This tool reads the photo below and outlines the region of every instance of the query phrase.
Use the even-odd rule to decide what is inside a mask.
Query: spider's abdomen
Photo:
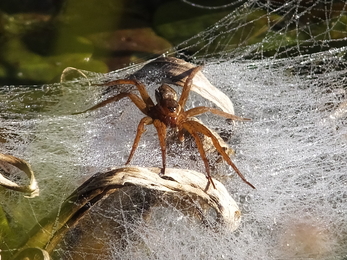
[[[157,103],[159,103],[163,100],[171,99],[172,100],[177,100],[177,94],[175,90],[168,85],[164,84],[157,89],[156,88],[155,95]]]

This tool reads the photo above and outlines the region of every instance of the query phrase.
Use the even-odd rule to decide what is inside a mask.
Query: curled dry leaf
[[[17,191],[25,193],[30,193],[30,195],[24,197],[32,198],[35,197],[39,195],[39,188],[33,172],[30,165],[25,161],[16,157],[9,155],[0,153],[0,162],[2,162],[10,164],[14,166],[22,171],[27,175],[30,180],[29,184],[27,185],[19,185],[16,183],[11,181],[2,175],[0,173],[0,185],[6,188]]]
[[[145,65],[139,70],[135,72],[132,76],[138,79],[145,78],[150,81],[157,81],[158,78],[163,79],[163,82],[170,84],[174,84],[183,87],[186,80],[189,75],[191,69],[197,66],[181,59],[176,58],[172,57],[162,57],[149,62]],[[194,76],[193,83],[191,90],[197,93],[203,97],[213,102],[217,106],[225,112],[232,114],[235,114],[233,104],[227,95],[226,95],[220,90],[211,84],[209,80],[205,77],[201,71]]]
[[[25,248],[27,249],[23,249],[15,258],[12,258],[12,260],[49,260],[51,259],[47,251],[44,250],[39,248]]]
[[[77,81],[81,82],[84,81],[88,84],[86,85],[92,85],[91,81],[90,80],[94,78],[99,78],[102,74],[103,73],[93,72],[76,68],[72,67],[66,67],[63,71],[60,77],[60,83],[65,83],[71,81]]]
[[[73,67],[66,67],[63,71],[60,78],[60,83],[63,83],[76,77],[78,78],[82,77],[88,79],[87,75],[83,72],[84,71]]]
[[[91,208],[93,205],[125,187],[143,188],[154,191],[161,191],[168,195],[175,196],[182,195],[182,197],[189,196],[196,198],[207,206],[212,208],[216,211],[219,221],[221,221],[229,231],[233,231],[239,226],[241,219],[241,213],[236,203],[231,197],[224,186],[216,180],[214,180],[217,190],[207,185],[208,182],[204,174],[190,170],[174,169],[168,168],[165,174],[165,179],[159,176],[160,168],[144,168],[131,166],[127,167],[118,168],[102,173],[98,173],[91,177],[71,194],[64,202],[58,210],[53,212],[50,216],[40,221],[32,230],[29,235],[29,239],[23,244],[22,249],[26,248],[37,247],[41,248],[51,253],[70,228],[76,225]]]

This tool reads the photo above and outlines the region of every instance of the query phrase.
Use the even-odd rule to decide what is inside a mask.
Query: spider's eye
[[[178,107],[168,107],[169,111],[172,112],[176,112],[177,108]]]

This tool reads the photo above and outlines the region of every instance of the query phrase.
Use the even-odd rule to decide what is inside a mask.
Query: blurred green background
[[[195,56],[197,51],[206,58],[221,52],[227,53],[237,48],[241,53],[245,50],[239,46],[247,46],[261,42],[261,55],[257,56],[258,50],[254,47],[252,58],[275,55],[277,57],[295,54],[302,54],[302,50],[297,50],[297,46],[306,46],[305,52],[316,52],[325,48],[346,46],[347,26],[346,6],[344,1],[321,2],[309,1],[299,1],[296,8],[289,9],[283,0],[270,1],[266,0],[255,1],[223,0],[210,1],[206,0],[86,0],[0,0],[0,85],[37,84],[57,82],[64,68],[71,67],[97,72],[107,72],[155,57],[168,51],[174,52],[177,46],[188,55]],[[210,28],[229,14],[225,24],[221,23],[209,32],[203,30]],[[246,52],[243,57],[249,57]],[[332,39],[341,39],[333,42]],[[180,44],[189,39],[185,44]],[[285,55],[281,54],[284,49]]]
[[[182,1],[156,0],[15,0],[1,0],[0,5],[0,85],[21,84],[39,84],[57,82],[63,69],[70,66],[97,72],[106,72],[120,68],[134,62],[138,62],[155,57],[167,51],[176,44],[191,37],[210,26],[230,12],[230,8],[224,8],[215,10],[195,7]],[[216,0],[213,5],[224,5],[230,2],[225,0]],[[205,4],[210,1],[200,1],[200,4]]]

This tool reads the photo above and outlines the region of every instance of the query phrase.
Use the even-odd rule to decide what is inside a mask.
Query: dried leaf
[[[145,78],[150,81],[158,81],[158,78],[160,78],[161,82],[178,85],[183,87],[186,79],[190,73],[191,69],[196,67],[196,65],[187,62],[183,60],[172,57],[162,57],[164,58],[159,58],[150,62],[145,65],[139,70],[132,75],[134,77],[138,79]],[[211,84],[209,80],[208,80],[200,70],[193,79],[193,84],[191,90],[197,93],[203,97],[211,101],[226,113],[234,114],[234,108],[233,104],[229,98],[220,90]]]
[[[3,162],[10,164],[14,166],[22,171],[27,175],[30,180],[29,184],[27,185],[19,185],[14,182],[11,181],[2,175],[0,173],[0,185],[6,188],[17,191],[25,193],[30,193],[30,195],[24,197],[31,198],[35,197],[39,195],[39,188],[33,172],[30,165],[25,161],[11,155],[1,154],[0,152],[0,161]]]
[[[39,248],[25,248],[27,249],[23,249],[15,258],[12,258],[12,260],[32,260],[30,259],[37,260],[49,260],[51,259],[47,251],[44,250]]]
[[[58,210],[53,212],[50,216],[40,221],[32,230],[29,235],[29,240],[24,244],[22,248],[40,247],[50,253],[56,246],[64,236],[69,229],[77,224],[82,217],[98,202],[104,199],[113,193],[125,187],[139,187],[151,190],[163,191],[167,194],[171,194],[190,195],[197,198],[216,211],[218,218],[225,226],[227,230],[233,231],[239,226],[241,219],[241,213],[236,203],[231,197],[223,185],[215,179],[214,181],[217,189],[210,187],[204,174],[190,170],[174,169],[166,168],[165,179],[159,176],[160,168],[149,168],[135,167],[131,166],[114,169],[110,171],[96,174],[89,179],[73,192],[64,202]]]
[[[80,83],[82,82],[86,82],[88,86],[93,84],[90,81],[90,79],[92,79],[96,77],[99,78],[102,74],[97,72],[93,72],[76,68],[72,67],[66,67],[63,71],[60,77],[60,83],[63,83],[76,80],[77,81]]]

